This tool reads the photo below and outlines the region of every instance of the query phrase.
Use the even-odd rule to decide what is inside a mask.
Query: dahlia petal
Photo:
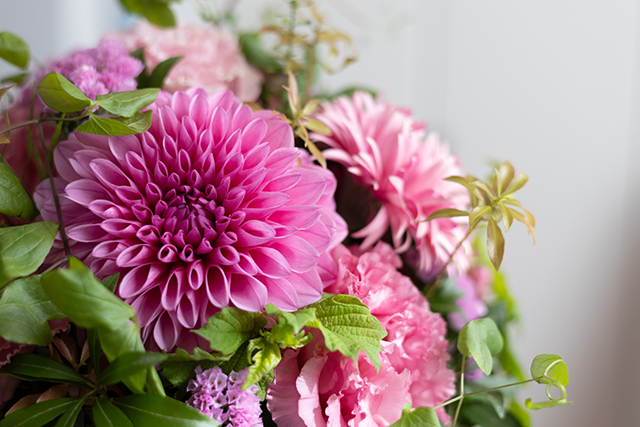
[[[256,312],[262,310],[266,304],[268,294],[265,285],[253,277],[244,275],[232,274],[230,280],[230,301],[238,308],[248,311]]]
[[[217,266],[211,266],[207,271],[205,277],[205,284],[208,298],[212,304],[218,307],[223,307],[228,305],[229,301],[229,292],[230,294],[229,280],[223,270]]]
[[[296,227],[299,229],[304,229],[308,228],[318,221],[321,215],[321,211],[318,206],[309,206],[305,205],[303,206],[289,206],[283,207],[274,212],[269,216],[269,220],[282,224],[285,224]]]
[[[86,179],[79,179],[68,184],[65,188],[65,192],[70,199],[79,204],[86,207],[92,202],[98,199],[102,199],[109,200],[110,198],[109,194],[105,189],[105,188],[94,181]]]
[[[198,316],[198,311],[195,305],[191,300],[194,296],[188,293],[183,295],[178,305],[177,312],[177,318],[181,325],[186,328],[190,329],[195,327],[197,322]]]
[[[95,242],[99,242],[105,238],[109,235],[97,222],[93,224],[83,224],[72,226],[70,226],[66,229],[68,238],[82,242],[86,242],[88,243]]]
[[[288,263],[292,271],[299,273],[303,273],[312,269],[316,266],[316,259],[319,255],[318,251],[306,240],[298,235],[294,235],[280,240],[272,244],[271,248],[281,254]]]
[[[174,267],[170,273],[166,282],[160,285],[162,293],[161,303],[164,308],[169,311],[174,311],[176,308],[184,291],[184,287],[183,283],[185,279],[184,276],[184,270],[180,267]]]
[[[122,298],[126,299],[136,296],[145,292],[150,288],[158,285],[160,281],[160,277],[165,273],[166,269],[161,263],[148,263],[134,268],[126,274],[122,276],[118,286],[118,295]]]
[[[152,262],[156,260],[156,252],[152,246],[145,244],[137,244],[129,247],[120,253],[115,261],[119,267],[133,267]]]
[[[212,115],[209,127],[211,131],[212,138],[214,142],[222,142],[225,138],[229,123],[229,119],[226,112],[223,108],[217,107],[214,111]]]
[[[110,161],[105,159],[94,159],[88,164],[103,185],[108,189],[114,191],[121,186],[130,186],[132,183],[117,166]]]
[[[321,281],[318,272],[312,269],[311,271],[303,273],[293,273],[287,278],[292,285],[296,290],[300,306],[305,306],[318,301],[322,296],[324,286]]]
[[[267,287],[268,293],[268,298],[267,303],[273,304],[281,310],[286,311],[296,311],[301,305],[298,299],[296,290],[290,282],[286,279],[274,279],[264,276],[259,279]]]
[[[95,200],[88,205],[89,210],[97,216],[104,219],[117,218],[124,218],[128,216],[125,208],[122,207],[111,201],[107,200]]]
[[[262,221],[252,220],[248,220],[237,230],[238,238],[238,246],[241,247],[258,246],[266,243],[274,239],[276,232],[274,228],[268,224]]]
[[[173,319],[170,313],[166,312],[161,314],[156,323],[153,330],[153,337],[159,348],[165,350],[174,348],[177,341],[180,329],[178,322]]]
[[[326,182],[324,177],[312,170],[301,168],[300,172],[301,178],[297,185],[286,191],[286,194],[291,197],[289,205],[314,205],[320,198],[325,190]]]
[[[277,250],[270,247],[258,247],[249,251],[249,254],[260,270],[265,276],[275,278],[286,278],[291,272],[291,268],[287,260],[282,253]]]
[[[164,310],[161,303],[161,293],[158,287],[154,287],[132,300],[127,298],[127,302],[136,310],[136,319],[141,328],[147,328]]]
[[[120,241],[113,240],[109,241],[103,242],[95,246],[95,247],[92,251],[92,255],[97,258],[116,259],[118,255],[128,247],[128,245]]]
[[[301,178],[301,174],[298,172],[294,172],[272,179],[263,189],[264,191],[269,192],[276,192],[285,191],[293,187],[299,182]]]
[[[197,260],[188,264],[187,271],[187,281],[189,285],[192,289],[196,290],[200,288],[204,282],[204,269],[201,260]]]

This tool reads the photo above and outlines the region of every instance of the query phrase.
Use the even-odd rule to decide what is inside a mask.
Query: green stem
[[[41,142],[46,162],[47,170],[49,177],[50,183],[59,223],[61,237],[62,239],[66,257],[68,257],[71,255],[69,245],[64,227],[62,214],[59,200],[52,171],[52,167],[51,162],[48,155],[42,127],[41,123],[39,123],[38,128]]]
[[[463,401],[465,396],[464,391],[464,373],[466,358],[466,354],[463,354],[461,366],[460,383],[460,397],[454,416],[451,427],[455,427],[459,414],[461,407]]]
[[[49,121],[60,122],[71,121],[75,121],[79,120],[83,118],[89,114],[87,111],[80,116],[68,118],[62,117],[44,117],[40,119],[36,120],[32,120],[16,125],[4,130],[0,130],[0,133],[7,133],[13,130],[23,127],[33,125],[39,125],[44,122]]]
[[[63,122],[62,120],[57,122],[56,128],[54,132],[50,146],[49,153],[49,163],[50,161],[53,165],[53,154],[56,147],[58,143],[64,121]],[[66,114],[67,113],[62,113],[62,118],[65,118]]]
[[[534,378],[514,383],[504,385],[469,393],[465,393],[455,397],[447,401],[442,404],[435,407],[434,409],[437,409],[443,407],[460,400],[465,397],[492,391],[514,386],[524,384],[542,379],[544,377],[537,377],[539,378]]]
[[[477,220],[474,224],[470,225],[467,232],[457,245],[449,256],[449,258],[445,264],[441,268],[433,284],[429,289],[426,294],[426,298],[428,299],[433,296],[435,292],[440,285],[441,284],[441,280],[445,273],[447,268],[452,261],[454,256],[463,244],[475,229],[479,222]]]

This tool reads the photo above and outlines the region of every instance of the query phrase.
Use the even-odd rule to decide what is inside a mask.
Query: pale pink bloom
[[[131,51],[143,48],[147,67],[152,70],[160,63],[170,58],[180,56],[184,57],[173,68],[164,82],[164,89],[172,92],[193,87],[203,88],[210,95],[223,90],[231,90],[242,102],[254,101],[259,97],[263,78],[260,72],[248,64],[241,51],[236,37],[223,28],[207,27],[198,27],[192,24],[180,23],[177,27],[168,29],[156,27],[141,20],[133,31],[120,31],[109,34],[105,37],[119,40]]]
[[[456,304],[461,312],[452,312],[448,314],[449,323],[452,329],[459,331],[467,322],[478,319],[485,316],[488,312],[486,301],[486,295],[490,282],[490,273],[489,268],[483,266],[473,267],[465,274],[455,278],[455,286],[464,294],[456,300]]]
[[[186,331],[201,327],[211,314],[226,306],[234,306],[247,311],[260,311],[269,302],[288,312],[317,301],[321,296],[324,285],[316,266],[318,258],[333,242],[337,229],[332,215],[325,212],[322,200],[327,187],[335,186],[334,178],[325,174],[319,166],[298,167],[299,150],[295,148],[291,126],[269,111],[253,112],[229,92],[221,92],[208,99],[203,91],[199,89],[162,95],[152,107],[153,121],[150,130],[138,135],[122,137],[106,137],[77,133],[58,145],[54,157],[60,176],[56,182],[72,253],[82,259],[101,278],[120,272],[117,294],[136,309],[144,339],[150,347],[169,351],[177,345],[191,350],[196,344],[196,335]],[[38,187],[35,199],[44,220],[57,221],[49,183],[45,182]],[[59,239],[53,246],[60,252]]]
[[[268,390],[268,406],[276,421],[288,426],[334,427],[387,426],[400,418],[403,403],[434,407],[444,402],[455,393],[453,372],[446,367],[449,358],[445,336],[446,324],[439,314],[430,312],[427,301],[408,278],[397,271],[402,262],[388,244],[378,243],[373,250],[356,256],[343,246],[336,247],[332,253],[339,266],[337,282],[327,288],[326,292],[354,295],[361,299],[382,324],[388,334],[382,342],[381,362],[383,368],[377,373],[368,358],[362,352],[356,363],[340,354],[327,352],[321,338],[315,337],[311,343],[299,351],[287,353],[275,372],[275,381]],[[446,421],[447,415],[439,409],[439,415]]]
[[[428,216],[435,211],[444,208],[465,209],[468,203],[468,196],[463,186],[443,180],[447,177],[461,174],[458,158],[450,154],[448,146],[440,141],[437,135],[432,133],[425,136],[424,125],[415,121],[409,112],[373,98],[368,93],[356,92],[352,98],[341,97],[331,102],[325,102],[316,117],[330,129],[332,136],[313,134],[316,140],[326,143],[330,148],[323,152],[325,158],[341,163],[362,184],[368,188],[381,205],[376,215],[366,227],[352,235],[357,238],[363,238],[362,249],[367,250],[383,237],[390,227],[392,240],[397,253],[405,252],[414,243],[419,252],[419,266],[423,271],[432,272],[448,260],[449,255],[464,236],[467,228],[466,219],[441,219],[425,222]],[[455,255],[451,271],[466,270],[471,247],[466,243]]]

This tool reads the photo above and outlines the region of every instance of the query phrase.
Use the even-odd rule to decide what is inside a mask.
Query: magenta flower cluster
[[[236,427],[251,427],[262,426],[260,402],[260,397],[255,394],[259,389],[257,385],[253,385],[246,390],[241,390],[248,373],[248,369],[238,372],[232,371],[227,377],[219,367],[215,367],[202,371],[201,367],[196,367],[196,378],[190,381],[187,387],[187,391],[193,393],[187,403],[191,406],[199,410],[204,414],[220,422],[223,426]]]
[[[130,56],[128,51],[120,42],[113,40],[103,40],[96,48],[78,51],[69,55],[62,59],[49,64],[41,77],[52,72],[59,72],[83,92],[87,97],[95,99],[96,95],[132,90],[136,90],[137,84],[135,79],[144,68],[142,62]]]

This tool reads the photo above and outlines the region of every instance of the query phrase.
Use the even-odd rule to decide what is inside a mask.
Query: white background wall
[[[533,247],[523,227],[516,226],[507,236],[507,251],[503,265],[521,305],[523,324],[517,332],[517,351],[526,366],[538,352],[558,353],[566,359],[571,373],[569,395],[574,405],[532,413],[536,426],[639,426],[640,372],[637,361],[640,348],[639,319],[636,308],[640,300],[640,223],[637,218],[640,207],[640,117],[639,1],[635,0],[474,0],[322,0],[318,3],[336,25],[352,35],[360,51],[360,62],[324,82],[329,88],[358,83],[381,89],[392,102],[409,107],[452,144],[467,171],[484,177],[488,161],[507,159],[531,178],[520,199],[537,216],[538,243]],[[0,28],[20,33],[32,45],[37,56],[43,59],[77,46],[92,46],[104,31],[123,21],[115,1],[81,0],[0,0]],[[239,5],[240,12],[255,17],[266,1],[246,0]],[[541,394],[534,387],[520,391],[522,397]]]

